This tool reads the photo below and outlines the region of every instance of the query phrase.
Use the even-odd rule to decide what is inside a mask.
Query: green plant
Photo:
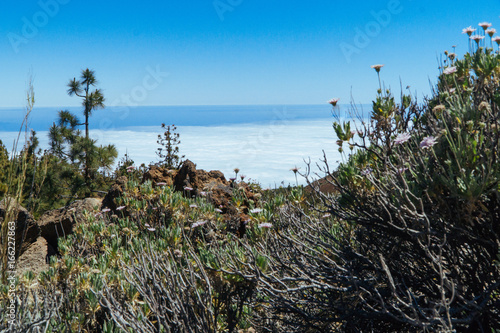
[[[157,154],[161,161],[160,163],[165,167],[169,169],[175,169],[179,167],[182,162],[182,160],[185,156],[179,156],[179,146],[181,142],[179,139],[180,135],[176,133],[177,127],[174,125],[165,125],[163,122],[161,126],[165,131],[162,135],[158,135],[158,139],[157,142],[161,147],[157,149]]]

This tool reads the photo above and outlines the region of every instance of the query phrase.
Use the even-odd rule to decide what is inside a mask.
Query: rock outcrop
[[[101,208],[102,201],[101,199],[91,198],[87,198],[87,199],[76,201],[65,207],[47,212],[41,216],[38,222],[40,229],[40,233],[53,248],[57,249],[57,242],[59,237],[63,237],[73,232],[73,228],[75,224],[85,221],[86,217],[84,215],[85,211],[92,213],[97,211]]]
[[[18,258],[17,263],[17,270],[18,274],[23,274],[28,271],[32,271],[35,273],[39,273],[49,267],[48,265],[49,257],[56,254],[55,249],[48,243],[46,239],[42,237],[38,237],[38,239],[33,243],[29,244],[25,252]]]
[[[123,176],[122,176],[118,178],[117,179],[108,192],[104,198],[102,202],[102,207],[106,207],[112,210],[112,211],[116,211],[117,206],[118,208],[117,198],[121,197],[123,193],[126,188],[127,180],[128,182],[127,177]]]
[[[30,244],[36,241],[40,234],[40,228],[31,215],[26,209],[12,199],[6,198],[0,201],[0,221],[3,221],[6,215],[7,207],[10,203],[13,214],[10,219],[16,222],[15,238],[16,250],[16,255],[19,255],[26,251]]]

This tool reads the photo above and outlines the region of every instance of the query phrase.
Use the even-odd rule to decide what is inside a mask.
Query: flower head
[[[257,226],[260,228],[271,228],[272,226],[272,224],[270,223],[262,223]]]
[[[297,167],[293,167],[295,168],[289,169],[295,174],[298,172],[299,168]]]
[[[251,210],[250,209],[250,213],[255,214],[257,214],[263,211],[261,208],[255,208]]]
[[[328,103],[335,107],[337,104],[339,100],[339,98],[334,98],[330,100],[329,99]]]
[[[192,191],[194,189],[191,187],[186,186],[185,185],[184,190],[188,191]]]
[[[431,148],[433,146],[437,143],[436,138],[432,136],[428,136],[424,138],[420,144],[420,148],[425,149]]]
[[[102,208],[102,213],[110,212],[112,210],[108,208],[104,208],[103,210]]]
[[[195,204],[192,204],[188,207],[192,208],[196,208],[199,207]]]
[[[379,73],[381,69],[381,68],[385,66],[384,64],[375,64],[377,65],[372,65],[371,68],[375,69],[377,73]]]
[[[497,37],[493,37],[492,40],[492,41],[497,43],[497,45],[500,45],[500,36],[495,36]]]
[[[457,72],[457,67],[453,66],[451,67],[447,67],[449,68],[444,69],[443,74],[447,75]]]
[[[148,228],[148,231],[154,232],[156,229],[151,227],[152,228]]]
[[[485,31],[487,35],[488,34],[490,37],[494,37],[492,36],[497,32],[496,29],[492,28],[489,29]]]
[[[485,22],[480,22],[482,23],[477,24],[485,30],[491,27],[492,25],[491,23]]]
[[[158,186],[165,186],[168,184],[165,182],[159,182],[155,184]]]
[[[484,36],[475,35],[475,36],[470,37],[470,39],[474,40],[478,45],[479,43],[483,38],[484,40]]]
[[[200,226],[202,226],[208,222],[206,221],[199,221],[194,223],[193,223],[191,227],[192,229],[196,228]]]
[[[474,31],[475,33],[476,29],[471,27],[471,26],[468,27],[462,30],[463,35],[464,34],[468,34],[468,36],[471,36]]]
[[[217,208],[213,210],[217,211],[215,212],[222,213],[222,210],[218,208]]]
[[[364,176],[366,176],[373,172],[373,169],[369,167],[367,167],[367,168],[361,171],[361,175]]]
[[[125,206],[120,206],[116,208],[117,211],[122,210],[127,207]]]
[[[438,105],[434,107],[432,111],[435,113],[439,113],[445,110],[445,106],[443,105]]]
[[[402,144],[408,141],[411,137],[412,136],[408,133],[401,133],[395,138],[394,143],[396,145]]]

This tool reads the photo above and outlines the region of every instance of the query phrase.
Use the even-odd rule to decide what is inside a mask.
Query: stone
[[[58,237],[64,237],[72,233],[74,225],[81,223],[86,221],[85,211],[92,214],[99,210],[102,203],[102,199],[92,198],[88,198],[76,201],[65,207],[47,212],[39,218],[38,225],[40,228],[40,233],[53,248],[57,249]]]
[[[142,182],[151,181],[153,186],[156,187],[158,183],[164,183],[170,187],[174,185],[174,180],[176,173],[177,175],[177,170],[173,170],[164,168],[157,166],[151,166],[149,170],[143,175]]]
[[[37,274],[49,268],[48,261],[49,263],[49,257],[56,254],[55,249],[48,243],[46,239],[42,237],[38,237],[38,238],[35,242],[30,244],[26,250],[19,258],[17,262],[17,268],[16,266],[17,273],[21,275],[29,271],[31,271]]]
[[[16,223],[15,238],[16,252],[17,257],[24,252],[28,248],[30,244],[34,243],[40,235],[40,229],[38,225],[33,218],[29,212],[17,202],[13,202],[13,199],[5,198],[0,203],[0,219],[2,222],[6,215],[6,210],[9,202],[11,202],[14,213],[13,215],[13,219]]]
[[[127,177],[123,176],[120,176],[111,187],[107,194],[105,196],[102,202],[102,208],[106,207],[110,209],[114,212],[116,212],[116,208],[118,207],[118,204],[116,199],[122,196],[125,189],[126,189],[126,185],[128,181]]]

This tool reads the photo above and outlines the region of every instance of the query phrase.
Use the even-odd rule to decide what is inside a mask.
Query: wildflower
[[[408,141],[411,137],[412,136],[408,133],[401,133],[395,138],[394,143],[396,145],[402,144]]]
[[[366,176],[373,172],[373,169],[369,167],[367,167],[367,168],[362,171],[361,170],[361,175],[364,176]]]
[[[484,40],[484,36],[482,36],[476,35],[469,38],[475,41],[476,41],[477,44],[479,44],[479,43],[483,38]]]
[[[236,177],[232,177],[228,179],[231,181],[232,182],[236,180]]]
[[[192,191],[194,189],[191,187],[186,186],[185,185],[184,190],[188,191]]]
[[[218,208],[216,208],[215,211],[219,213],[222,213],[222,210]]]
[[[436,138],[432,136],[428,136],[424,138],[420,144],[420,148],[425,149],[431,148],[433,146],[437,143]]]
[[[112,210],[108,208],[104,208],[103,210],[102,208],[102,213],[110,212]]]
[[[329,213],[327,213],[321,217],[326,218],[330,218],[331,216],[331,214]]]
[[[149,231],[153,232],[157,229],[150,227],[152,228],[148,228]]]
[[[120,206],[115,209],[118,211],[122,210],[127,207],[125,206]]]
[[[296,174],[300,168],[296,167],[295,167],[291,169],[290,170],[295,174]]]
[[[205,196],[208,194],[206,192],[202,191],[199,193],[201,196]]]
[[[472,33],[476,31],[476,29],[471,27],[470,25],[469,27],[462,30],[463,35],[464,34],[468,34],[469,38],[472,34]]]
[[[96,217],[103,215],[102,214],[102,212],[98,212],[100,213],[97,213],[93,216]]]
[[[449,67],[445,69],[444,68],[443,74],[447,75],[457,72],[457,69],[454,65],[453,67]]]
[[[485,101],[484,101],[479,104],[478,109],[481,111],[491,111],[491,107],[489,103]]]
[[[445,106],[443,105],[438,105],[434,107],[432,111],[435,113],[439,113],[445,110]]]
[[[177,249],[173,251],[173,253],[175,257],[180,258],[182,257],[183,253],[181,250]]]
[[[339,100],[339,98],[334,98],[330,100],[329,99],[328,103],[335,107],[337,104]]]
[[[199,221],[194,223],[193,223],[191,227],[191,229],[198,228],[196,227],[202,226],[208,222],[206,221]]]
[[[485,30],[486,30],[492,26],[492,24],[487,22],[480,22],[482,23],[477,24],[481,27]]]
[[[490,29],[489,29],[485,31],[487,35],[488,34],[490,37],[494,37],[492,36],[497,32],[496,29],[492,28]]]
[[[400,168],[397,170],[398,174],[402,174],[409,169],[405,167],[402,168]]]
[[[262,223],[257,226],[260,228],[271,228],[272,226],[272,224],[270,223]]]
[[[449,91],[450,94],[453,94],[456,90],[456,88],[451,88]]]
[[[165,186],[168,184],[165,182],[159,182],[155,185],[160,186]]]
[[[379,64],[375,65],[372,65],[371,68],[375,69],[377,73],[379,73],[381,69],[381,68],[385,66],[384,64]]]
[[[452,61],[456,58],[456,54],[454,53],[450,53],[448,56]]]
[[[150,227],[150,226],[147,222],[145,225],[146,227]]]
[[[134,166],[130,166],[126,168],[127,172],[129,173],[134,172],[132,171],[136,168]]]
[[[246,177],[246,175],[240,175],[241,181],[243,181]]]
[[[235,168],[234,171],[236,174],[237,175],[239,173],[240,169],[239,168]]]
[[[192,208],[196,208],[199,207],[195,204],[192,204],[188,207]]]
[[[250,209],[250,213],[255,214],[257,214],[263,211],[261,208],[255,208],[251,210]]]
[[[500,36],[495,36],[497,37],[493,37],[492,40],[492,41],[497,43],[497,45],[500,45]]]

